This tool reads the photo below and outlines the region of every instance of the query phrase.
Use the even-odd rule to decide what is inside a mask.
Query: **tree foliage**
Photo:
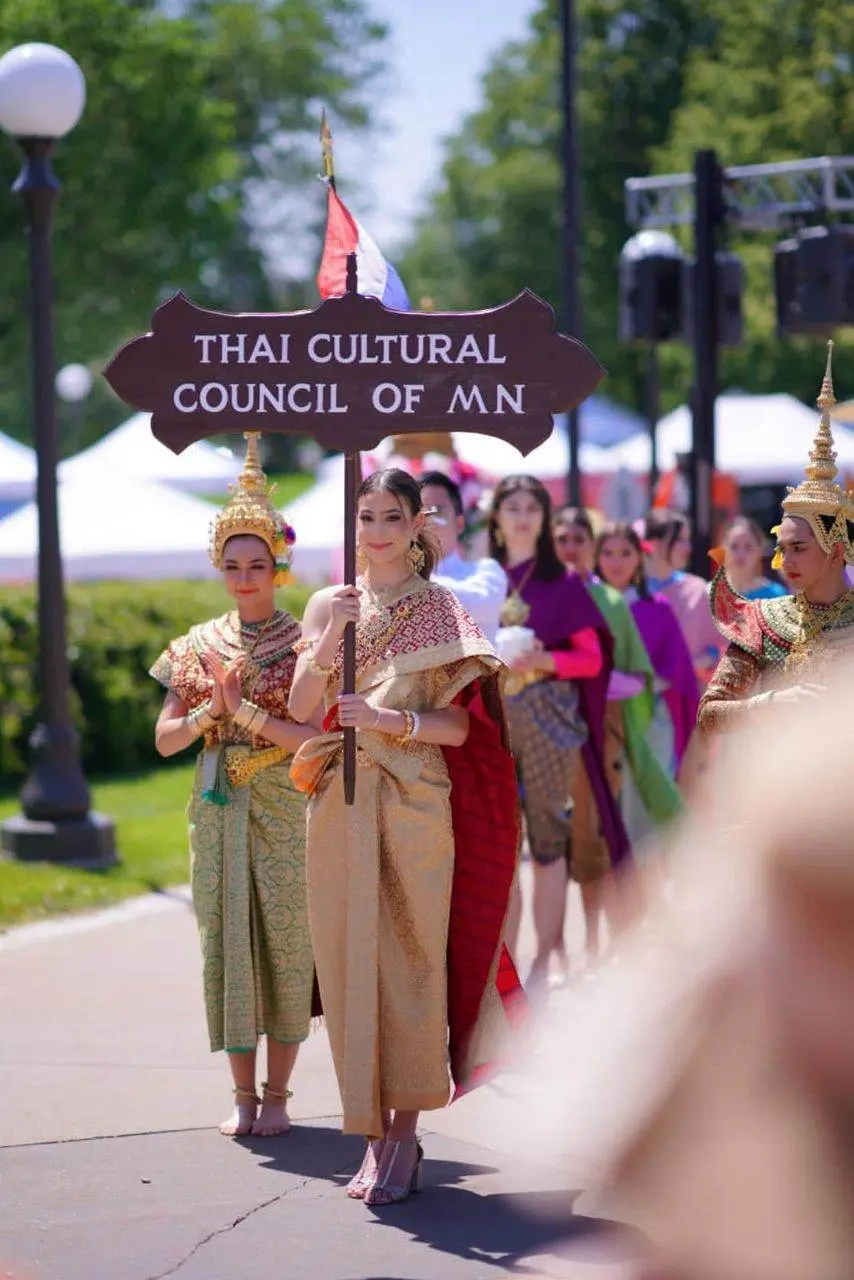
[[[288,212],[288,192],[316,174],[320,102],[353,127],[364,127],[384,29],[368,19],[362,0],[192,0],[168,11],[152,0],[4,0],[0,8],[0,50],[37,39],[64,46],[79,61],[87,82],[87,106],[79,126],[58,145],[54,168],[65,185],[56,209],[54,248],[57,362],[97,363],[131,334],[145,328],[156,303],[180,287],[205,305],[232,309],[273,307],[278,286],[270,246]],[[28,437],[29,335],[22,315],[28,288],[21,202],[0,186],[0,242],[3,248],[5,286],[0,295],[0,413],[3,429]],[[0,147],[0,176],[7,191],[15,175],[15,148]],[[99,387],[93,416],[119,418],[123,410]],[[307,276],[313,265],[314,244],[308,246]]]
[[[772,0],[731,5],[721,0],[705,0],[717,33],[712,48],[692,51],[685,68],[685,93],[672,118],[667,141],[654,155],[656,169],[665,172],[687,168],[696,147],[715,146],[724,165],[750,164],[854,153],[854,30],[845,9],[820,0]],[[747,271],[745,306],[747,332],[744,347],[726,354],[723,370],[727,384],[753,392],[787,391],[807,401],[816,397],[823,365],[822,338],[783,341],[776,336],[771,253],[781,233],[761,234],[730,228],[729,245],[743,258]],[[850,341],[843,336],[844,349],[838,353],[837,380],[841,395],[854,396],[854,368],[849,364]],[[818,209],[813,221],[826,222],[828,216]]]
[[[581,244],[583,336],[610,370],[608,393],[643,407],[640,353],[618,343],[617,331],[619,250],[633,230],[625,221],[624,182],[629,176],[691,170],[694,149],[715,146],[723,165],[854,152],[854,32],[842,8],[823,0],[650,0],[642,6],[627,6],[614,0],[580,0],[578,43],[582,240]],[[557,0],[541,0],[525,40],[502,49],[483,78],[481,106],[448,141],[441,177],[401,263],[411,293],[431,296],[439,306],[482,307],[503,301],[527,285],[548,299],[560,313],[562,236],[561,101],[561,35]],[[816,394],[817,342],[780,343],[775,333],[770,248],[779,236],[744,235],[733,229],[730,246],[744,255],[748,270],[746,344],[723,358],[721,383],[751,390],[789,390],[806,399]],[[690,352],[676,345],[662,349],[666,407],[687,397],[692,375]]]

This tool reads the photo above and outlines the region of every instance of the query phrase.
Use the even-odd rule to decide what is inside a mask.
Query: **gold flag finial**
[[[322,114],[320,136],[322,148],[323,178],[334,185],[334,166],[333,141],[325,109],[323,107]]]

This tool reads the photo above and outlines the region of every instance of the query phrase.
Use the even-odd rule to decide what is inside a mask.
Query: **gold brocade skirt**
[[[247,785],[235,786],[227,804],[219,805],[203,800],[203,753],[197,763],[193,796],[189,810],[193,902],[201,939],[205,1003],[211,1050],[250,1051],[263,1033],[284,1044],[302,1041],[309,1032],[314,970],[308,916],[305,871],[305,799],[290,783],[289,762],[276,763],[255,773]]]
[[[377,735],[362,734],[368,749],[359,748],[355,806],[345,807],[340,735],[328,735],[305,746],[299,754],[323,769],[308,805],[307,856],[309,907],[319,986],[343,1107],[343,1132],[382,1137],[382,1109],[430,1110],[443,1107],[449,1100],[447,978],[447,945],[454,854],[449,781],[441,749],[427,746],[402,748]]]

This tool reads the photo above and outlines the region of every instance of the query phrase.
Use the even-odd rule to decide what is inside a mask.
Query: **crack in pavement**
[[[92,1142],[118,1141],[143,1137],[169,1136],[175,1134],[197,1133],[211,1130],[211,1124],[198,1125],[158,1130],[135,1130],[127,1132],[98,1134],[76,1137],[37,1140],[29,1142],[20,1142],[0,1143],[0,1152],[5,1151],[17,1150]],[[340,1113],[329,1113],[291,1119],[293,1126],[309,1128],[319,1121],[332,1120],[340,1120]]]
[[[188,1253],[170,1268],[155,1275],[147,1277],[146,1280],[164,1280],[177,1274],[201,1249],[219,1236],[227,1235],[257,1213],[274,1204],[303,1189],[311,1183],[320,1180],[318,1174],[305,1178],[295,1186],[254,1206],[226,1225],[210,1232],[197,1242]],[[355,1167],[355,1161],[350,1161],[342,1167],[334,1170],[329,1174],[323,1175],[324,1179],[333,1178]]]

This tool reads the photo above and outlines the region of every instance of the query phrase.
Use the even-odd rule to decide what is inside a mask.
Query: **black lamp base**
[[[5,856],[24,862],[41,862],[46,861],[88,870],[104,870],[118,862],[115,846],[115,824],[109,817],[92,811],[84,819],[53,822],[32,820],[20,815],[7,819],[0,827],[0,848]]]

